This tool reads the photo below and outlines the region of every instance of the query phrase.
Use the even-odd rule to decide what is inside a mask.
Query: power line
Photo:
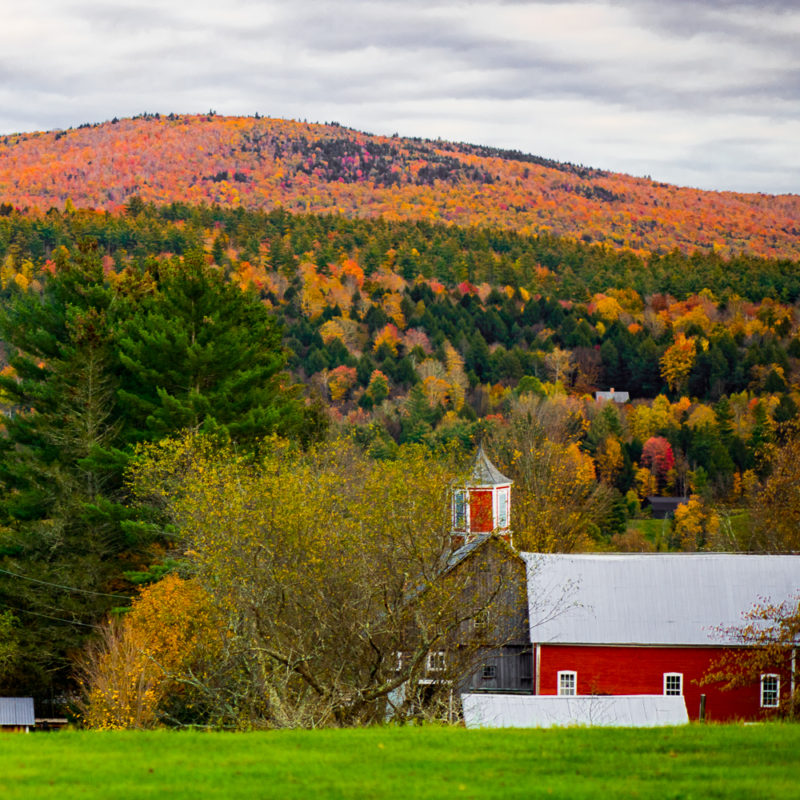
[[[3,603],[3,607],[15,612],[28,614],[47,619],[60,622],[67,624],[80,626],[98,630],[99,626],[91,624],[80,622],[76,620],[69,620],[48,615],[26,609],[22,609]]]
[[[129,596],[92,591],[41,580],[29,577],[0,568],[0,572],[28,581],[43,585],[49,586],[75,592],[97,596],[101,596],[127,600],[132,600]]]

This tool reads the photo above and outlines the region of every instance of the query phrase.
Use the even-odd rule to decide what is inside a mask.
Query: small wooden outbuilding
[[[666,497],[656,496],[647,496],[647,500],[653,519],[660,519],[673,518],[676,510],[681,505],[688,503],[689,497],[670,496]]]

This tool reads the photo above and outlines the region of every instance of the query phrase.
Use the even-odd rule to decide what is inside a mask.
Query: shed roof
[[[566,726],[576,725],[642,727],[687,724],[689,720],[683,696],[646,695],[624,696],[544,696],[483,693],[462,693],[462,704],[466,728],[491,727],[511,727],[518,728]]]
[[[481,443],[478,448],[473,461],[470,477],[470,486],[509,485],[513,482],[501,473],[494,465],[487,456]]]
[[[744,614],[760,602],[797,602],[800,591],[800,556],[728,554],[547,554],[523,553],[527,571],[531,641],[540,643],[676,645],[716,645],[737,643],[732,637],[723,635],[719,629],[742,625]]]
[[[446,568],[449,569],[455,566],[467,557],[473,551],[490,538],[491,534],[485,533],[480,534],[475,534],[473,539],[452,552],[447,560]]]
[[[0,726],[34,726],[35,722],[33,698],[29,697],[0,697]]]
[[[595,399],[600,400],[611,401],[624,404],[629,402],[630,396],[628,391],[616,391],[612,389],[608,391],[595,391]]]

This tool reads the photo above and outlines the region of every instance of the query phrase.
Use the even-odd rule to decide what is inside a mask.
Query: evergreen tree
[[[150,545],[161,538],[161,528],[148,522],[148,509],[127,509],[123,475],[135,444],[185,430],[216,432],[246,446],[274,431],[306,439],[319,434],[321,415],[316,408],[304,408],[293,386],[286,385],[282,369],[286,361],[279,330],[258,298],[226,282],[221,272],[204,264],[201,255],[170,263],[158,274],[127,272],[108,280],[96,255],[90,251],[71,261],[62,252],[55,274],[41,287],[15,292],[0,318],[0,334],[6,344],[13,373],[0,375],[4,431],[0,443],[0,611],[10,611],[23,622],[19,633],[24,671],[0,676],[0,687],[41,698],[68,688],[69,655],[112,606],[125,605],[127,583],[123,572],[147,566],[156,556]]]
[[[128,514],[122,505],[122,475],[120,463],[111,458],[97,459],[98,452],[113,453],[120,433],[115,395],[118,376],[114,368],[112,317],[121,299],[104,278],[100,262],[90,252],[69,263],[62,256],[56,275],[47,281],[43,290],[16,291],[0,317],[0,333],[9,350],[9,362],[15,372],[0,378],[5,406],[3,413],[4,434],[0,438],[0,567],[4,571],[0,585],[0,603],[19,616],[24,672],[4,675],[0,682],[40,697],[63,685],[69,665],[66,654],[113,604],[121,605],[125,597],[114,598],[117,580],[140,546],[121,525]]]
[[[304,413],[295,387],[288,386],[283,371],[287,357],[281,345],[281,331],[255,293],[243,291],[225,280],[223,273],[205,264],[203,253],[195,252],[182,260],[164,264],[156,290],[142,300],[141,308],[123,327],[119,343],[119,356],[123,371],[119,399],[126,416],[127,442],[155,439],[184,429],[199,432],[221,432],[238,442],[253,441],[277,430],[286,435],[303,435]]]

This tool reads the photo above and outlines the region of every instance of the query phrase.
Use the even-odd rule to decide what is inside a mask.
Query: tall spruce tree
[[[286,435],[307,436],[306,414],[295,387],[289,385],[283,372],[287,357],[281,345],[281,330],[253,291],[243,291],[228,281],[218,268],[207,265],[203,252],[193,252],[182,259],[160,264],[156,290],[142,300],[138,312],[124,324],[118,345],[123,378],[119,396],[126,418],[128,442],[159,438],[180,430],[222,433],[237,442],[250,442],[276,431]]]
[[[69,668],[67,654],[110,606],[120,602],[113,589],[132,546],[119,523],[126,513],[121,505],[122,479],[118,464],[95,461],[91,456],[98,448],[109,449],[119,444],[119,413],[115,402],[116,382],[112,318],[117,295],[104,276],[99,260],[90,250],[71,261],[62,256],[57,273],[39,290],[16,291],[0,316],[0,332],[14,373],[1,376],[3,433],[0,442],[0,612],[9,610],[21,620],[21,669],[0,675],[0,685],[42,696],[54,687],[62,687]]]

